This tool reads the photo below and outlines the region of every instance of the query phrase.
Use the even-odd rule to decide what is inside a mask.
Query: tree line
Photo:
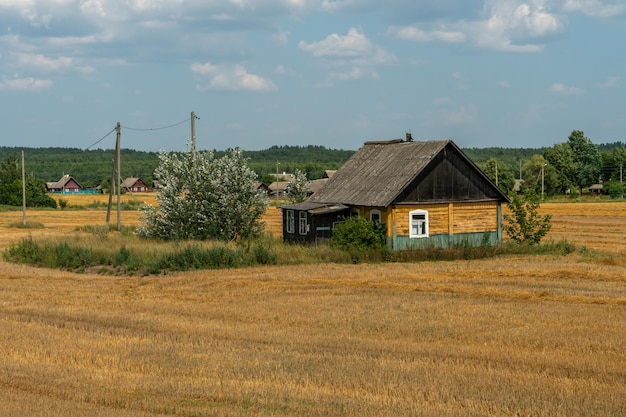
[[[618,142],[597,146],[581,130],[573,130],[566,140],[533,153],[523,149],[515,159],[511,159],[511,153],[498,157],[482,153],[487,159],[478,164],[489,177],[505,192],[509,193],[513,190],[516,180],[522,180],[521,186],[549,196],[561,194],[581,194],[592,185],[602,183],[602,192],[615,197],[623,195],[626,191],[623,181],[624,168],[626,164],[626,147],[624,143]],[[471,159],[473,153],[471,149],[467,154]],[[475,164],[477,157],[474,152]]]
[[[517,179],[523,179],[525,187],[534,189],[539,194],[542,190],[547,195],[563,194],[567,192],[579,193],[591,185],[603,181],[603,190],[616,196],[623,193],[622,179],[624,166],[626,162],[626,148],[623,142],[618,142],[596,145],[580,131],[574,129],[565,142],[542,148],[506,148],[496,147],[463,149],[467,156],[483,170],[506,193],[512,191]],[[29,177],[47,182],[57,181],[65,174],[70,174],[86,189],[109,183],[112,169],[113,150],[100,149],[88,150],[73,148],[25,148],[26,170]],[[269,174],[303,172],[309,180],[321,178],[325,170],[338,169],[356,151],[332,149],[323,146],[310,145],[306,146],[275,146],[259,151],[242,151],[249,168],[256,173],[257,178],[268,185],[276,179]],[[123,148],[121,152],[122,177],[140,177],[149,185],[153,184],[155,170],[159,164],[159,154],[155,152],[146,152]],[[17,158],[23,148],[0,147],[0,161],[6,161],[7,157]],[[220,158],[228,154],[230,150],[220,151],[212,150],[215,157]]]

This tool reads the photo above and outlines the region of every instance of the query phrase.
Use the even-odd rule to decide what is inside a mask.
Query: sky
[[[227,149],[260,150],[275,146],[318,145],[333,149],[357,150],[365,141],[403,138],[410,131],[415,140],[451,139],[462,148],[478,147],[535,148],[565,142],[572,130],[581,130],[596,144],[626,140],[626,0],[0,0],[0,146],[114,149],[116,122],[121,123],[120,147],[144,151],[183,151],[191,145],[191,111],[195,113],[196,148],[201,149]]]

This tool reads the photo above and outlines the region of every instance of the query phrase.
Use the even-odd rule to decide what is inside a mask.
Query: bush
[[[539,202],[539,197],[532,189],[528,188],[524,191],[523,197],[517,194],[511,195],[511,202],[507,205],[513,215],[505,214],[504,219],[506,223],[503,228],[511,239],[519,243],[526,242],[530,244],[538,244],[551,228],[551,215],[546,215],[542,216],[538,214]]]
[[[350,252],[355,261],[360,261],[363,256],[370,258],[373,252],[377,252],[379,257],[381,252],[386,246],[386,227],[383,223],[369,221],[362,217],[352,217],[344,218],[342,223],[338,224],[333,230],[331,242],[333,247]]]

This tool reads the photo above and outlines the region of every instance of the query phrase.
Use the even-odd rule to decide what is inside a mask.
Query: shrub
[[[504,219],[506,223],[503,228],[510,238],[518,243],[525,242],[532,244],[538,244],[551,228],[551,215],[546,215],[542,216],[538,214],[539,202],[539,197],[532,189],[526,188],[522,197],[516,193],[511,196],[511,202],[507,205],[513,215],[505,214]]]
[[[377,252],[379,257],[381,252],[386,246],[386,227],[383,223],[369,221],[362,217],[352,217],[344,218],[342,223],[338,224],[333,230],[331,242],[333,247],[350,252],[355,261],[360,261],[363,256],[369,258],[373,255],[372,252]]]

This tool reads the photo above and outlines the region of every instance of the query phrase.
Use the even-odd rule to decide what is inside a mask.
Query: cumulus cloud
[[[608,18],[626,14],[626,4],[624,4],[623,0],[613,1],[615,2],[596,0],[564,0],[562,7],[563,11],[568,12],[579,12],[594,17]]]
[[[17,78],[0,81],[0,90],[26,91],[35,92],[40,92],[48,89],[52,87],[54,83],[50,80],[44,79],[38,79],[31,77],[24,78]]]
[[[609,77],[605,80],[604,81],[597,84],[596,83],[596,87],[603,89],[614,89],[621,85],[621,81],[620,77],[615,77],[614,75],[613,77]]]
[[[21,67],[25,67],[35,69],[41,72],[54,72],[73,71],[85,74],[90,74],[95,72],[95,68],[91,66],[82,64],[77,59],[69,57],[63,56],[56,58],[50,58],[42,54],[17,53],[16,55],[17,59],[17,64]]]
[[[242,64],[236,64],[232,66],[215,65],[208,62],[204,63],[195,63],[191,64],[190,69],[198,78],[197,88],[200,90],[220,90],[243,91],[265,92],[277,90],[277,88],[273,81],[248,72]]]
[[[467,105],[463,105],[455,109],[442,108],[432,111],[428,111],[422,114],[421,117],[423,123],[430,126],[437,125],[465,125],[477,123],[479,113],[479,109],[477,105],[473,104],[469,104]]]
[[[555,83],[551,85],[550,90],[551,91],[555,93],[567,95],[579,95],[584,93],[584,90],[580,88],[566,85],[561,83]]]
[[[374,70],[375,66],[394,64],[397,60],[396,56],[370,41],[358,28],[350,28],[346,35],[332,34],[320,41],[312,42],[301,41],[298,46],[302,50],[310,53],[315,57],[323,60],[325,64],[335,69],[330,72],[329,80],[356,80],[364,78],[377,79],[380,75]]]
[[[564,30],[566,23],[563,17],[557,16],[550,11],[543,0],[532,0],[527,2],[519,0],[485,0],[482,19],[472,20],[461,20],[450,22],[431,22],[423,25],[417,24],[405,26],[391,26],[388,31],[390,35],[400,39],[421,42],[465,43],[481,48],[507,52],[537,52],[543,49],[541,40],[559,33]]]

